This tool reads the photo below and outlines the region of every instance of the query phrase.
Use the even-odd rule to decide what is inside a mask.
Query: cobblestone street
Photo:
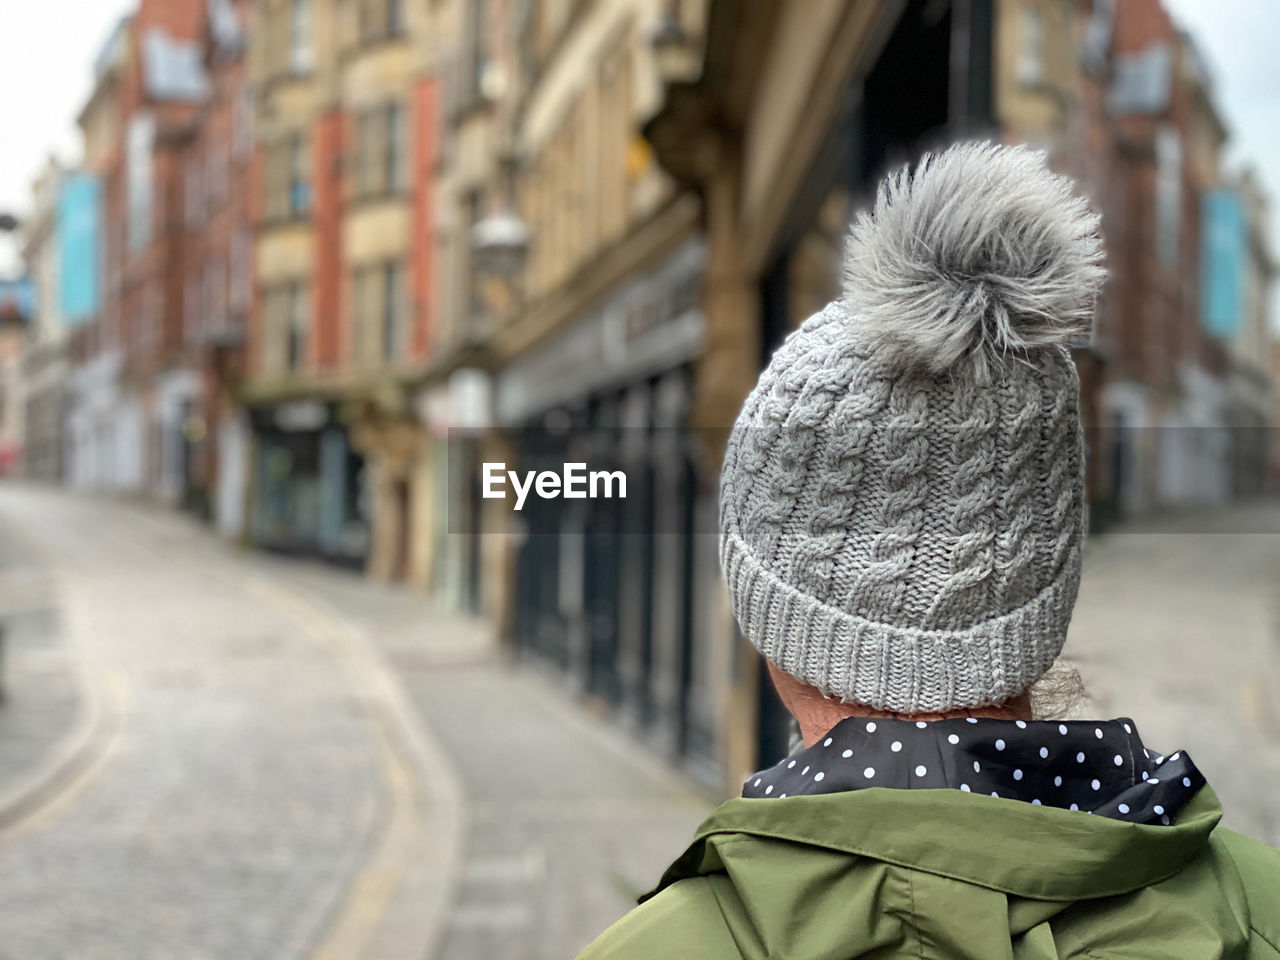
[[[474,622],[433,616],[425,599],[323,567],[257,555],[221,544],[185,518],[150,509],[24,488],[0,487],[0,586],[44,579],[62,622],[62,637],[86,662],[102,703],[90,764],[0,833],[0,958],[163,958],[422,957],[427,943],[446,959],[570,957],[650,886],[710,807],[710,801],[611,728],[602,727],[535,674],[505,667]],[[33,767],[18,754],[35,752],[16,708],[37,698],[35,689],[0,711],[0,777],[23,778]],[[51,696],[45,711],[73,727],[68,698]],[[9,680],[25,684],[28,673],[15,653]]]
[[[315,564],[275,558],[224,545],[186,518],[144,507],[0,485],[0,617],[8,626],[5,702],[0,708],[0,823],[0,958],[147,958],[442,957],[452,960],[568,957],[625,910],[681,849],[712,801],[533,670],[511,668],[476,622],[435,613],[423,597]],[[1203,518],[1187,518],[1159,532],[1112,533],[1092,540],[1069,649],[1101,714],[1133,716],[1153,747],[1189,750],[1224,800],[1229,824],[1276,843],[1280,763],[1280,645],[1280,535],[1243,532],[1276,527],[1274,509],[1243,508],[1215,517],[1211,535]]]

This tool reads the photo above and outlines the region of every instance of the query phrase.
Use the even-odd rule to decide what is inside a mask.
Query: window
[[[291,70],[296,73],[304,73],[310,71],[313,65],[311,0],[290,0],[289,23],[289,62]]]
[[[1155,141],[1156,167],[1155,210],[1155,246],[1160,262],[1166,266],[1176,267],[1178,263],[1181,235],[1182,145],[1176,129],[1167,125],[1158,129]]]
[[[1018,55],[1017,69],[1019,82],[1024,85],[1035,86],[1043,82],[1044,26],[1041,7],[1035,5],[1022,6],[1020,19],[1021,33]]]
[[[247,226],[238,225],[232,235],[230,243],[228,293],[230,311],[241,313],[249,308],[252,294],[253,242],[251,231]]]
[[[197,343],[203,338],[202,295],[201,274],[197,271],[192,271],[187,276],[184,283],[183,302],[183,315],[184,339],[189,343]]]
[[[226,262],[221,258],[212,258],[205,263],[203,291],[203,332],[207,335],[217,335],[226,331],[227,281]]]
[[[253,146],[253,93],[249,87],[243,86],[236,91],[232,107],[232,155],[238,163],[247,159]]]
[[[262,364],[266,373],[298,372],[305,367],[307,357],[309,318],[309,290],[306,284],[296,281],[274,286],[263,293],[264,339]]]
[[[407,304],[404,267],[400,261],[391,261],[357,269],[354,278],[353,341],[356,358],[363,363],[392,362],[403,359],[407,348]]]
[[[148,114],[137,114],[131,120],[126,139],[126,181],[127,199],[126,240],[128,248],[131,252],[139,251],[150,243],[152,232],[153,204],[152,161],[151,154],[154,137],[154,119]]]
[[[302,368],[306,361],[309,302],[306,288],[299,284],[293,284],[288,289],[289,297],[287,303],[287,366],[290,371],[296,371]]]
[[[489,12],[487,0],[472,0],[466,5],[467,15],[464,68],[463,73],[462,105],[464,109],[481,100],[484,93],[485,76],[489,68],[488,39],[486,33]]]
[[[266,217],[270,220],[286,220],[303,218],[311,211],[311,187],[308,174],[309,156],[306,140],[299,134],[277,142],[269,149],[266,161],[265,184],[266,193],[265,202]]]
[[[606,244],[624,232],[630,209],[630,190],[633,180],[633,131],[631,105],[631,65],[627,48],[619,45],[606,56],[602,64],[596,130],[599,138],[598,153],[600,161],[596,166],[598,181],[597,229],[600,237]]]
[[[204,205],[205,197],[204,184],[199,153],[193,149],[190,153],[184,173],[183,200],[185,211],[185,220],[188,227],[197,228],[203,224],[205,214]]]
[[[404,0],[362,0],[359,10],[361,39],[365,41],[374,41],[399,36],[405,32],[404,8]]]
[[[228,190],[228,146],[219,136],[209,136],[204,164],[206,180],[206,196],[208,205],[215,209],[225,201]]]
[[[359,198],[377,197],[400,193],[406,188],[407,172],[406,156],[407,138],[405,110],[402,104],[394,103],[363,112],[357,122],[356,193]]]

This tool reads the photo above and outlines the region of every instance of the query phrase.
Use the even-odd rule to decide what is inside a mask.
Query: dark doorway
[[[410,564],[410,551],[412,539],[412,496],[410,482],[402,477],[393,484],[393,500],[397,525],[395,533],[395,549],[391,575],[395,581],[408,580]]]
[[[793,328],[840,293],[843,249],[847,227],[855,211],[868,205],[877,182],[890,167],[915,161],[925,149],[943,144],[947,140],[989,128],[991,121],[991,52],[992,0],[909,0],[870,73],[850,85],[824,142],[781,230],[776,256],[761,283],[763,365]],[[792,721],[776,694],[762,662],[759,690],[758,763],[766,767],[786,754]]]

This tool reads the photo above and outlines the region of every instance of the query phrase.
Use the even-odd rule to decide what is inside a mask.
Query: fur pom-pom
[[[968,358],[983,370],[996,357],[1065,342],[1089,329],[1098,291],[1105,279],[1098,216],[1073,191],[1071,181],[1048,170],[1044,154],[1024,147],[975,142],[957,144],[938,154],[927,154],[912,171],[903,167],[880,184],[873,211],[859,215],[852,228],[845,259],[845,298],[858,318],[860,332],[905,366],[937,374]]]

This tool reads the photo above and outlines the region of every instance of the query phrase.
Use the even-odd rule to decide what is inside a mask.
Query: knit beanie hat
[[[1078,407],[1078,379],[1066,342],[1087,330],[1104,272],[1097,218],[1037,151],[965,142],[891,175],[881,185],[872,211],[856,218],[846,251],[844,296],[802,324],[775,353],[741,411],[728,443],[721,479],[720,554],[735,617],[745,635],[777,667],[830,696],[897,713],[940,712],[1001,702],[1025,690],[1046,672],[1063,646],[1079,583],[1083,534],[1083,446]]]

